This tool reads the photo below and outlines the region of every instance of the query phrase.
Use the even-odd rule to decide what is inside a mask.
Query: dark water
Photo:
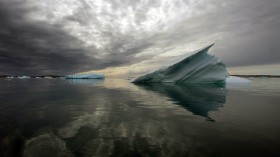
[[[280,156],[280,79],[253,79],[253,83],[249,85],[232,84],[227,86],[201,85],[195,85],[181,86],[169,84],[155,84],[147,86],[137,86],[121,79],[91,80],[30,79],[13,79],[9,80],[0,79],[0,157],[16,157],[20,156],[33,157],[63,157],[67,156],[88,157],[124,156],[133,157],[149,156],[154,157],[178,157],[182,156],[187,157],[222,156],[226,157],[233,156],[255,157],[262,156]]]

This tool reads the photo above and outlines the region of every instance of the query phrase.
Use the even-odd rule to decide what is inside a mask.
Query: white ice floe
[[[68,75],[64,78],[69,79],[103,79],[105,78],[104,74],[89,73],[87,73],[81,74],[83,73],[79,74]]]
[[[21,79],[27,79],[31,77],[29,76],[19,76],[16,78]]]
[[[226,79],[226,83],[229,84],[229,83],[232,84],[247,84],[253,82],[249,80],[244,78],[234,76],[230,76]]]
[[[138,77],[130,82],[137,83],[144,83],[161,82],[184,83],[217,83],[224,82],[229,75],[225,65],[219,58],[207,53],[208,51],[214,44],[208,46],[193,52],[192,54],[186,56],[186,55],[175,61],[176,62],[164,67],[157,70]]]
[[[8,76],[5,78],[9,79],[13,79],[15,77],[13,76]]]

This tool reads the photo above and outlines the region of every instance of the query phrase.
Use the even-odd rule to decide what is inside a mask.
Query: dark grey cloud
[[[93,67],[92,61],[97,59],[89,57],[82,51],[86,51],[80,47],[79,40],[72,36],[70,36],[58,26],[49,24],[45,22],[33,22],[24,16],[30,11],[23,7],[26,5],[20,1],[0,1],[0,17],[1,21],[0,26],[0,72],[3,74],[13,74],[17,75],[24,74],[64,74],[77,71],[84,69],[89,69]]]
[[[199,0],[195,1],[183,0],[163,1],[159,0],[151,1],[112,1],[108,0],[100,1],[83,0],[79,1],[71,0],[66,1],[2,0],[0,4],[0,74],[26,74],[30,75],[53,74],[65,74],[102,69],[110,67],[128,66],[146,61],[155,62],[160,62],[168,57],[160,55],[164,53],[170,56],[175,56],[206,45],[210,43],[217,43],[210,51],[222,58],[228,67],[280,63],[280,48],[277,44],[280,40],[280,33],[279,29],[280,23],[280,2],[276,0],[247,0],[225,1],[221,0],[213,1]]]
[[[0,27],[0,74],[19,75],[37,75],[52,74],[63,75],[78,72],[104,68],[113,66],[117,66],[131,63],[128,61],[135,57],[132,54],[128,53],[124,55],[112,55],[107,57],[106,60],[98,59],[94,56],[101,52],[99,52],[92,46],[83,46],[83,42],[68,33],[62,28],[60,23],[52,24],[48,23],[45,21],[34,21],[28,18],[27,14],[36,8],[28,7],[24,2],[15,0],[11,1],[0,1],[0,20],[1,18]],[[111,51],[121,46],[120,44],[114,43],[108,49]],[[135,47],[133,53],[139,51]]]
[[[203,41],[203,43],[216,43],[216,45],[210,50],[215,54],[224,60],[227,66],[232,67],[238,66],[255,65],[280,63],[280,48],[278,44],[280,40],[280,10],[278,9],[280,6],[280,2],[273,0],[264,1],[258,0],[251,0],[247,1],[235,1],[227,2],[223,7],[222,3],[216,4],[214,9],[206,13],[203,13],[184,20],[170,31],[164,34],[161,34],[156,37],[156,40],[167,45],[177,45],[199,41]]]
[[[219,19],[219,24],[224,24],[221,30],[224,34],[222,40],[218,41],[216,47],[214,47],[213,51],[216,51],[219,56],[224,59],[227,66],[241,66],[252,65],[269,64],[280,63],[280,48],[278,44],[280,40],[280,33],[279,29],[280,21],[280,12],[278,8],[280,7],[280,2],[273,0],[264,1],[258,0],[250,0],[243,4],[242,1],[233,3],[228,7],[213,14],[213,19]],[[217,23],[218,23],[218,20],[213,20]]]
[[[184,15],[179,15],[182,17],[177,17],[181,22],[175,24],[167,30],[162,30],[162,32],[150,32],[151,34],[149,38],[145,38],[144,41],[150,43],[150,48],[159,49],[163,50],[167,47],[177,47],[198,41],[203,41],[196,47],[204,46],[203,43],[217,43],[212,51],[212,52],[221,57],[229,67],[240,66],[279,63],[280,61],[280,47],[277,46],[280,39],[280,33],[279,29],[280,21],[280,12],[278,8],[280,7],[280,2],[276,0],[270,0],[266,1],[258,0],[252,0],[244,1],[238,0],[236,1],[220,1],[210,2],[202,1],[203,3],[197,6],[196,10],[199,10],[190,17],[184,17]],[[113,7],[111,8],[120,8],[125,9],[126,4],[136,10],[134,12],[136,21],[129,21],[132,23],[134,22],[139,25],[149,18],[147,14],[143,14],[143,9],[159,7],[161,1],[153,1],[153,3],[149,3],[141,6],[142,8],[137,10],[139,2],[129,3],[112,3]],[[120,46],[128,43],[141,41],[141,38],[133,36],[135,32],[130,32],[130,34],[120,34],[118,32],[115,34],[102,34],[102,36],[110,39],[111,41],[108,45],[113,51],[117,51],[116,45]],[[113,39],[124,36],[128,41],[117,39],[118,43]],[[182,3],[175,3],[175,8],[179,8]],[[185,4],[190,5],[191,1],[183,1]],[[145,29],[140,31],[143,31],[143,36],[146,35]],[[118,17],[114,15],[110,15],[117,19]],[[83,19],[83,15],[77,19]],[[163,28],[158,27],[158,31]],[[207,10],[208,5],[211,9]],[[133,45],[139,47],[139,45],[135,44]]]

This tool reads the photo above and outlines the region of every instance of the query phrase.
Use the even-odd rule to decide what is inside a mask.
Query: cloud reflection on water
[[[15,143],[17,138],[21,138],[23,145],[19,145],[19,151],[22,151],[24,156],[61,156],[147,156],[151,155],[156,156],[183,156],[188,155],[193,156],[210,153],[208,150],[201,151],[199,148],[208,146],[203,146],[194,139],[199,135],[205,131],[200,127],[208,127],[200,125],[206,120],[201,119],[200,116],[206,117],[211,120],[208,115],[210,111],[215,111],[225,103],[226,91],[223,87],[199,85],[189,86],[182,86],[167,84],[156,84],[148,86],[137,86],[128,82],[127,80],[113,79],[107,79],[103,81],[99,80],[29,80],[12,82],[13,86],[6,87],[12,92],[3,96],[8,97],[15,93],[22,96],[17,99],[7,99],[7,101],[2,107],[10,110],[0,117],[6,119],[9,117],[14,126],[9,129],[12,131],[3,137],[4,140],[9,141],[10,145],[0,144],[6,148],[6,154],[13,147],[12,143]],[[21,86],[27,87],[19,91],[17,89]],[[11,108],[5,104],[13,105],[15,107]],[[14,134],[13,130],[17,130],[18,134]],[[30,102],[26,104],[23,102]]]

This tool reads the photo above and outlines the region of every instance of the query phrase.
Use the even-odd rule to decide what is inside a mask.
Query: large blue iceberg
[[[78,74],[68,75],[64,78],[69,79],[103,79],[105,78],[104,74],[89,73],[82,73]]]
[[[134,83],[151,83],[155,82],[188,83],[224,83],[226,79],[229,75],[226,68],[225,64],[217,57],[213,55],[207,53],[208,51],[214,44],[208,46],[193,52],[192,54],[183,57],[179,60],[172,64],[164,67],[157,70],[138,77],[131,81]]]

